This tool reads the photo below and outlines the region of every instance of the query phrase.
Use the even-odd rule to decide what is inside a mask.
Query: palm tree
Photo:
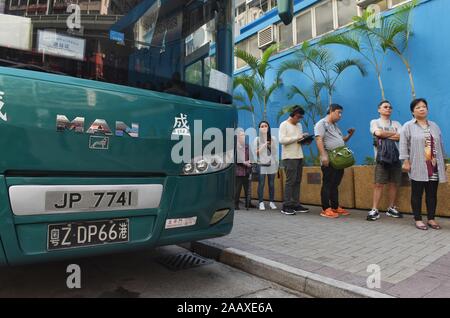
[[[367,61],[374,67],[376,73],[381,94],[382,100],[386,100],[386,96],[381,74],[383,62],[385,54],[376,44],[373,37],[369,36],[367,32],[362,32],[359,30],[355,29],[343,34],[332,34],[323,38],[319,42],[320,45],[325,45],[336,44],[348,47],[356,51]],[[367,16],[368,12],[364,11],[363,15]]]
[[[234,98],[236,101],[243,102],[245,105],[238,108],[238,109],[245,110],[252,112],[254,124],[255,126],[255,102],[259,105],[263,120],[267,120],[267,110],[272,94],[283,85],[281,80],[278,76],[269,86],[266,86],[267,71],[272,68],[269,63],[270,58],[278,52],[278,45],[275,44],[267,48],[262,55],[261,59],[258,60],[258,58],[245,51],[236,48],[235,56],[247,63],[250,68],[250,74],[239,75],[234,80],[234,87],[235,91],[238,87],[242,87],[245,93],[235,93]]]
[[[354,17],[355,22],[353,29],[358,31],[365,35],[366,38],[370,38],[384,53],[391,51],[401,59],[407,70],[411,87],[411,93],[414,100],[416,97],[416,91],[410,63],[405,54],[409,44],[409,40],[412,34],[412,11],[417,4],[417,0],[410,1],[411,2],[401,6],[395,10],[393,14],[389,16],[380,17],[380,27],[378,28],[373,26],[369,23],[372,13],[366,10],[361,17]]]
[[[233,86],[235,91],[237,87],[242,87],[245,93],[240,92],[234,92],[233,100],[238,110],[242,110],[250,112],[252,116],[253,127],[256,129],[255,108],[253,103],[255,95],[258,95],[259,89],[259,85],[254,79],[254,78],[247,75],[240,75],[242,76],[235,77],[233,81]],[[236,105],[236,101],[243,105],[240,106]]]
[[[326,89],[328,97],[328,104],[331,105],[336,84],[338,80],[344,72],[346,70],[351,67],[356,67],[363,77],[367,74],[365,67],[359,59],[347,59],[340,61],[335,61],[330,51],[323,47],[316,48],[311,46],[308,42],[304,42],[302,46],[295,54],[295,59],[282,63],[278,71],[278,77],[288,70],[298,71],[305,75],[313,84],[313,90],[320,103],[320,93],[322,89]],[[307,71],[304,66],[309,66]]]

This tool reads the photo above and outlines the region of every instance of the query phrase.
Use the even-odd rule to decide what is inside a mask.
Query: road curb
[[[192,242],[188,248],[194,252],[205,257],[212,258],[223,263],[262,278],[294,290],[303,293],[320,298],[394,298],[393,296],[358,286],[343,282],[327,277],[306,271],[265,258],[234,248],[229,248],[207,241],[200,242]]]

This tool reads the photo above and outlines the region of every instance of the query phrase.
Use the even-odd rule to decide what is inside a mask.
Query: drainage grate
[[[182,253],[174,255],[165,256],[157,259],[158,262],[167,268],[174,271],[182,270],[209,264],[213,262],[212,260],[205,258],[193,253],[188,252],[186,253]]]

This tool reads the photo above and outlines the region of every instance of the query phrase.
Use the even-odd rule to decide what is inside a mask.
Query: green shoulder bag
[[[328,152],[329,160],[332,167],[336,169],[344,169],[353,166],[355,163],[355,159],[353,155],[353,152],[346,146],[342,146]]]

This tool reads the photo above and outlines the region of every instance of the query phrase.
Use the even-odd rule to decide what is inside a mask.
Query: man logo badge
[[[89,143],[89,148],[91,149],[104,150],[108,150],[109,148],[109,137],[97,136],[90,136]]]

